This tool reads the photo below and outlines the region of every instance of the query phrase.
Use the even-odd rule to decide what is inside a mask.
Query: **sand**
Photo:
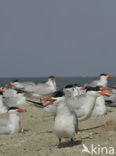
[[[75,134],[74,140],[73,144],[68,141],[69,140],[64,139],[62,140],[63,144],[62,144],[61,148],[58,148],[58,139],[52,132],[53,120],[53,116],[49,113],[36,108],[28,103],[21,105],[20,104],[20,108],[26,108],[27,112],[23,113],[20,114],[22,128],[24,129],[24,133],[18,133],[10,135],[0,135],[0,156],[80,156],[81,154],[82,148],[83,150],[82,145],[85,144],[89,149],[92,143],[96,148],[99,144],[100,147],[114,147],[116,153],[116,108],[107,108],[108,112],[106,115],[97,117],[92,117],[87,120],[79,122],[79,130],[77,134]],[[8,116],[5,113],[4,115],[0,115],[0,118]],[[85,153],[81,155],[86,156],[90,155],[91,154]]]

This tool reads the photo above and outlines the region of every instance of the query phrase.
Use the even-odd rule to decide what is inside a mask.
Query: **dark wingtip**
[[[54,92],[52,96],[53,97],[60,97],[64,96],[64,94],[63,90],[59,90],[59,91]]]
[[[102,87],[98,86],[95,87],[87,86],[85,88],[86,91],[100,91],[100,88]]]

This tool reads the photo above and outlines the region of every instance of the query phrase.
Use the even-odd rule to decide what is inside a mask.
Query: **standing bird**
[[[60,91],[55,92],[52,98],[50,97],[44,98],[49,101],[49,102],[43,105],[43,109],[45,109],[47,106],[48,108],[48,110],[46,108],[46,112],[47,111],[51,111],[49,110],[50,108],[52,113],[54,113],[54,120],[53,131],[59,139],[59,147],[61,144],[61,138],[70,138],[72,142],[73,141],[73,137],[75,133],[76,131],[77,133],[78,128],[78,124],[77,120],[78,121],[74,112],[71,111],[67,105],[66,102],[64,95],[64,92],[62,90],[58,90]],[[52,107],[49,106],[54,106],[54,110]]]
[[[18,113],[25,112],[27,111],[23,109],[19,109],[18,107],[10,107],[8,110],[8,119],[4,118],[0,119],[0,134],[12,134],[16,132],[21,132],[22,130],[20,123],[20,119],[18,115]]]
[[[56,107],[56,112],[54,122],[53,131],[59,139],[59,146],[61,143],[61,138],[70,138],[71,140],[72,141],[73,141],[73,137],[78,128],[78,124],[76,116],[74,112],[71,112],[71,111],[67,105],[64,97],[58,97],[60,98],[56,98],[57,99],[54,103],[55,106],[56,104],[57,109]],[[55,101],[55,97],[54,99]]]
[[[106,114],[107,110],[106,109],[105,100],[103,95],[102,95],[98,97],[97,96],[95,106],[92,113],[92,116],[97,115],[102,115]]]

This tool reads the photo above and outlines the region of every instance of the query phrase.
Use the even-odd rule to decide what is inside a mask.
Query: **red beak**
[[[105,87],[101,89],[102,91],[107,90],[111,90],[113,88],[111,87]]]
[[[109,91],[100,91],[102,92],[98,92],[98,94],[106,96],[111,96]]]
[[[51,98],[51,102],[48,103],[43,106],[43,108],[48,106],[54,104],[54,103],[56,100]]]
[[[23,93],[24,96],[30,95],[30,93]]]
[[[7,86],[12,86],[12,83],[8,83]]]
[[[108,75],[108,78],[114,78],[114,76]]]
[[[85,90],[84,86],[83,88],[82,86],[81,90]]]
[[[46,97],[41,100],[43,101],[49,101],[53,99],[50,97]]]
[[[26,112],[26,110],[24,109],[19,109],[15,111],[21,113],[22,112]]]

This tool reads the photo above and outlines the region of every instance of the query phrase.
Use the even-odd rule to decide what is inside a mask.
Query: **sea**
[[[75,84],[75,83],[80,85],[82,86],[87,83],[90,83],[91,81],[99,79],[99,77],[83,77],[79,76],[81,77],[56,77],[56,82],[57,86],[61,88],[66,86],[68,84]],[[48,77],[12,77],[14,78],[8,77],[10,78],[6,77],[8,78],[0,78],[0,86],[4,86],[6,83],[11,82],[15,80],[18,80],[20,82],[29,82],[27,81],[31,82],[33,81],[34,82],[43,82],[47,81]],[[116,77],[113,78],[108,80],[108,86],[116,86]]]

